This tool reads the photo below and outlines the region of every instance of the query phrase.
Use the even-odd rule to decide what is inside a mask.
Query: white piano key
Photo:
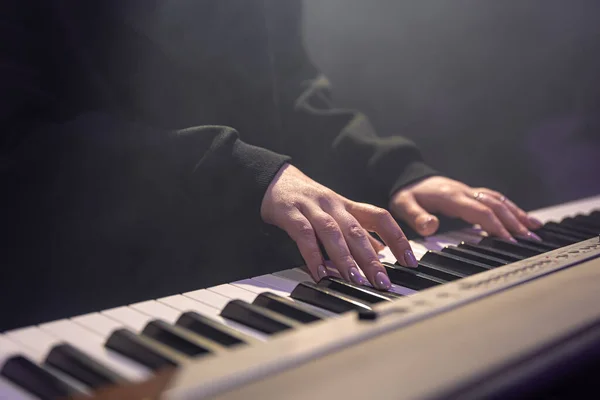
[[[193,291],[191,292],[183,293],[183,296],[191,298],[195,300],[203,303],[220,310],[224,308],[226,304],[230,301],[230,298],[226,297],[214,292],[204,289],[200,290]]]
[[[174,295],[156,300],[176,309],[182,313],[189,311],[194,311],[202,315],[212,319],[240,332],[241,333],[254,338],[260,341],[266,341],[269,337],[261,333],[236,322],[228,320],[220,316],[220,309],[214,308],[190,298],[180,295]]]
[[[153,319],[148,315],[128,307],[123,306],[115,308],[101,311],[101,315],[103,315],[109,318],[121,323],[126,327],[136,332],[139,332],[143,330],[147,323]]]
[[[22,328],[6,332],[5,331],[5,336],[12,341],[29,349],[36,355],[36,361],[42,361],[46,356],[50,349],[59,341],[56,337],[45,332],[34,326],[30,327]]]
[[[180,295],[167,296],[169,297],[160,298],[155,301],[157,301],[181,312],[179,314],[189,311],[194,311],[200,314],[205,316],[210,317],[218,316],[220,310],[200,302],[188,297]]]
[[[275,287],[279,289],[288,293],[288,296],[294,290],[298,283],[297,281],[292,280],[275,275],[269,274],[257,276],[250,279],[262,282],[270,286]]]
[[[165,321],[170,323],[174,323],[180,317],[180,312],[171,307],[153,300],[151,300],[142,302],[129,305],[133,309],[150,316],[156,319],[161,319]]]
[[[1,377],[0,378],[0,400],[35,400],[35,397],[11,382]]]
[[[99,313],[89,313],[91,314],[82,315],[77,317],[71,318],[72,321],[79,325],[100,335],[101,337],[108,338],[112,332],[125,326],[123,324],[118,322]]]
[[[295,269],[291,269],[280,271],[273,273],[273,275],[282,277],[294,281],[298,283],[306,281],[313,282],[312,278],[308,274],[301,270],[293,268]]]
[[[548,207],[531,212],[528,214],[539,219],[543,222],[553,221],[557,222],[566,217],[571,217],[580,214],[587,214],[596,209],[600,209],[600,195],[587,198],[561,204],[562,205]]]
[[[285,297],[289,296],[289,292],[281,290],[277,288],[260,281],[250,279],[246,279],[240,281],[232,282],[231,285],[250,291],[254,293],[259,294],[265,292],[269,292]]]
[[[0,367],[6,358],[8,358],[19,353],[19,347],[15,343],[0,335]]]
[[[392,284],[390,289],[388,290],[391,292],[402,295],[407,296],[417,293],[419,293],[417,291],[412,289],[401,286],[394,284]]]
[[[2,335],[0,335],[0,370],[4,363],[7,359],[17,355],[21,355],[26,356],[34,361],[39,361],[41,358],[38,353]]]
[[[241,288],[227,284],[216,286],[207,289],[208,290],[222,295],[232,300],[235,299],[243,300],[247,302],[252,303],[256,297],[257,294]]]
[[[151,372],[143,366],[104,347],[104,344],[107,338],[100,335],[77,324],[72,321],[65,319],[39,325],[39,329],[59,339],[68,343],[82,351],[99,362],[130,380],[138,381],[151,377]]]

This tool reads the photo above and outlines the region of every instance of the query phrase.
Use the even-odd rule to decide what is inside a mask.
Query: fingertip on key
[[[328,274],[327,270],[324,265],[319,265],[317,269],[317,275],[319,280],[320,280],[328,276]]]
[[[389,278],[385,273],[380,271],[375,276],[375,282],[374,282],[376,287],[381,290],[387,290],[391,288],[391,283]]]
[[[542,227],[543,225],[543,223],[538,219],[532,216],[528,216],[528,220],[530,224],[532,229],[537,229]]]
[[[418,262],[411,249],[405,251],[404,256],[405,265],[408,267],[415,268],[418,266]]]
[[[364,285],[365,281],[356,267],[353,267],[349,269],[349,277],[352,282],[358,285]]]
[[[541,242],[542,240],[538,235],[532,232],[528,232],[527,235],[527,237],[536,241]]]

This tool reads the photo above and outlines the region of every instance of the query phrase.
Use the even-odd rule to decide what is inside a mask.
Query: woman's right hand
[[[376,288],[385,290],[390,288],[391,284],[385,269],[379,260],[377,253],[380,250],[368,232],[375,232],[383,239],[401,265],[409,267],[417,267],[417,262],[409,243],[401,229],[387,210],[370,205],[351,201],[314,181],[289,163],[282,167],[269,186],[262,201],[261,214],[263,221],[283,229],[296,243],[313,278],[317,281],[328,275],[319,245],[319,240],[327,252],[331,261],[344,279],[357,284],[365,283],[358,269],[360,268],[371,284]]]

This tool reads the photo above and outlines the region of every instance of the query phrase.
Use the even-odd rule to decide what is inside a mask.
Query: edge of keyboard
[[[424,290],[412,296],[399,299],[393,302],[377,305],[373,309],[382,315],[374,321],[359,321],[355,311],[334,320],[320,322],[296,332],[285,333],[262,345],[237,350],[231,354],[203,360],[196,365],[192,363],[177,371],[167,394],[168,398],[185,399],[196,399],[215,395],[273,375],[334,352],[357,344],[414,323],[451,310],[499,292],[596,257],[600,254],[600,236],[591,239],[450,283]]]

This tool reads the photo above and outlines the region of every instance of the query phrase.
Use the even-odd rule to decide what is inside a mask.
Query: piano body
[[[334,277],[315,284],[300,267],[249,279],[0,333],[0,399],[24,399],[69,397],[119,399],[162,397],[172,399],[242,399],[371,398],[394,399],[571,397],[579,390],[597,388],[599,380],[591,373],[600,367],[600,195],[531,213],[546,223],[537,233],[544,239],[539,243],[522,240],[517,245],[484,236],[474,229],[451,232],[412,242],[420,266],[416,272],[399,267],[386,248],[381,255],[394,285],[389,293],[345,283]]]

